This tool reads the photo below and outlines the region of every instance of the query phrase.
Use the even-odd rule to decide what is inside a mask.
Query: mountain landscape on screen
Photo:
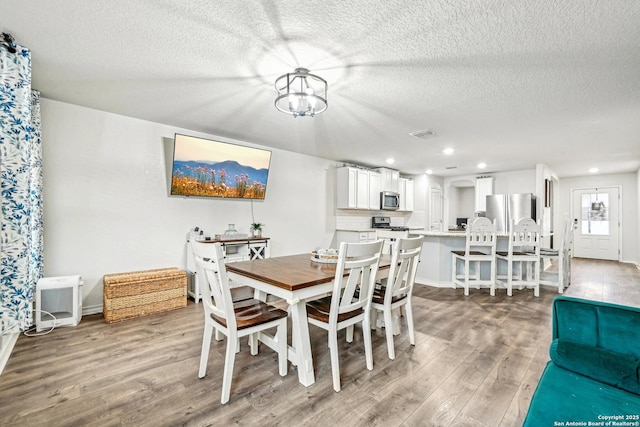
[[[174,151],[170,195],[206,197],[264,199],[270,167],[271,151],[247,146],[184,135],[176,134],[174,140]]]
[[[269,169],[256,169],[250,166],[245,166],[233,160],[214,163],[206,161],[197,161],[193,160],[185,161],[176,160],[173,166],[172,195],[179,195],[242,198],[264,198]]]

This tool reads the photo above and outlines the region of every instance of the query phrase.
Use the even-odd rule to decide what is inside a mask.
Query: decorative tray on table
[[[319,249],[311,252],[311,260],[315,262],[321,263],[332,264],[336,264],[338,260],[338,254],[337,250],[333,249]]]

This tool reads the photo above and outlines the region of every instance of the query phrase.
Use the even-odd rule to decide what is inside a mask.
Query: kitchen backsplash
[[[404,225],[412,229],[418,229],[425,228],[426,220],[426,216],[425,211],[413,211],[409,216],[405,224]]]
[[[371,216],[390,216],[391,226],[406,226],[412,228],[424,228],[425,224],[425,216],[423,211],[405,212],[382,212],[374,214],[364,215],[360,212],[349,212],[343,211],[340,215],[336,215],[336,229],[348,230],[357,229],[365,229],[371,227]]]

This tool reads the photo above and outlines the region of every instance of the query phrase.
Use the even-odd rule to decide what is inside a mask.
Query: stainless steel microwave
[[[380,210],[399,210],[399,193],[387,191],[380,192]]]

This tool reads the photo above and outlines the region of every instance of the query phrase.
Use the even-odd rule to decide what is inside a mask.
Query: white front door
[[[619,260],[619,233],[620,225],[619,218],[620,208],[619,187],[614,187],[599,188],[577,189],[572,190],[574,227],[575,225],[573,255],[577,257],[611,260]]]

